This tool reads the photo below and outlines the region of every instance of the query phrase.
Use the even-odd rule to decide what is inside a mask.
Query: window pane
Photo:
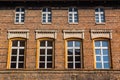
[[[101,19],[101,22],[105,22],[104,18],[102,21]]]
[[[21,11],[24,12],[26,10],[23,8],[21,8]]]
[[[51,22],[51,20],[48,20],[48,22]]]
[[[102,8],[100,8],[100,12],[104,12],[104,9]]]
[[[48,17],[51,17],[51,14],[48,14]]]
[[[76,13],[78,9],[76,8],[74,8],[74,10]]]
[[[99,23],[99,21],[100,20],[96,19],[96,22]]]
[[[80,56],[75,56],[75,61],[81,61],[80,58]]]
[[[51,12],[51,8],[48,8],[48,12]]]
[[[78,18],[78,14],[77,13],[73,15],[75,16],[73,17]]]
[[[109,60],[108,56],[103,56],[103,61],[109,61]]]
[[[19,56],[19,61],[24,61],[24,56]]]
[[[100,41],[95,41],[95,47],[100,47]]]
[[[104,63],[104,68],[110,68],[109,63]]]
[[[95,14],[95,17],[99,17],[99,15],[97,14]]]
[[[69,20],[70,23],[74,21],[70,20]]]
[[[106,41],[102,41],[102,46],[104,47],[108,47],[108,42]]]
[[[11,59],[11,61],[17,61],[17,56],[12,56]]]
[[[96,68],[102,68],[102,63],[96,63]]]
[[[108,55],[108,49],[103,49],[103,55]]]
[[[19,14],[16,14],[16,17],[19,17]]]
[[[13,47],[17,47],[18,46],[18,42],[19,41],[16,40],[12,41],[12,45]]]
[[[74,20],[74,22],[78,22],[78,20]]]
[[[45,12],[46,12],[46,9],[48,8],[43,8],[42,11]]]
[[[94,12],[98,12],[98,8],[94,10],[96,11]]]
[[[75,55],[80,55],[80,49],[75,49]]]
[[[47,56],[47,61],[52,61],[52,56]]]
[[[40,49],[40,55],[45,55],[45,49]]]
[[[96,21],[98,20],[99,22],[99,17],[95,17]]]
[[[68,41],[68,47],[73,47],[73,41]]]
[[[17,49],[12,49],[12,55],[17,55]]]
[[[19,49],[19,55],[24,55],[24,49]]]
[[[80,47],[80,42],[79,41],[75,41],[75,47]]]
[[[104,14],[100,14],[101,17],[104,18]]]
[[[43,17],[46,17],[46,14],[43,14]]]
[[[47,49],[47,55],[52,55],[52,49]]]
[[[101,56],[96,56],[96,61],[101,61]]]
[[[19,22],[19,20],[16,20],[16,22]]]
[[[73,14],[69,13],[69,18],[73,16],[71,15]]]
[[[81,64],[79,63],[75,63],[75,68],[81,68]]]
[[[45,61],[45,56],[40,56],[40,61]]]
[[[95,49],[96,56],[97,55],[101,55],[101,50],[99,49]]]
[[[72,8],[69,8],[69,12],[72,12]]]
[[[11,68],[16,68],[16,63],[11,63]]]
[[[18,68],[23,68],[24,66],[24,64],[23,63],[19,63]]]
[[[46,20],[46,16],[43,16],[42,19],[45,20]]]
[[[68,19],[72,21],[72,17],[68,17],[70,18]]]
[[[52,47],[52,41],[48,41],[47,44],[48,48],[49,46]]]
[[[42,22],[46,22],[46,20],[42,20]]]
[[[23,20],[24,22],[24,17],[21,17],[21,22]]]
[[[41,47],[45,47],[45,41],[40,41],[40,45]]]
[[[47,68],[52,68],[52,63],[47,63]]]
[[[48,17],[48,21],[49,19],[51,23],[51,17]]]
[[[68,61],[73,61],[73,56],[68,56]]]
[[[41,68],[45,68],[45,63],[40,63],[39,66]]]
[[[24,22],[24,20],[21,20],[21,22]]]
[[[73,68],[73,63],[68,63],[68,68]]]
[[[20,12],[20,8],[16,8],[16,12]]]
[[[73,49],[68,49],[68,55],[73,55]]]
[[[21,17],[24,17],[24,14],[21,14]]]

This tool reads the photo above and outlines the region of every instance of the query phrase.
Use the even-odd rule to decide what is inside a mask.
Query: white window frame
[[[75,10],[75,7],[70,7],[68,10],[68,22],[71,24],[77,24],[78,22],[78,9],[77,11],[73,11]],[[75,14],[77,14],[77,22],[75,22]],[[70,22],[70,21],[70,13],[72,16],[72,20],[71,18],[72,22]],[[70,8],[72,8],[72,12],[69,11]],[[76,9],[77,9],[77,8],[76,7]]]
[[[42,11],[42,23],[45,24],[51,24],[52,20],[52,15],[51,8],[47,8],[43,8]],[[47,21],[50,20],[48,18],[49,16],[47,15],[51,14],[50,18],[51,16],[51,22]],[[45,14],[45,22],[43,22],[44,18],[43,20],[43,15]],[[43,9],[46,9],[46,11],[44,12]],[[51,10],[49,11],[48,9],[49,9]]]
[[[24,22],[23,23],[21,18],[22,16],[21,15],[24,14],[24,20],[25,22],[25,8],[23,7],[18,7],[15,9],[15,25],[16,24],[24,24]],[[16,22],[16,16],[17,18],[16,14],[20,15],[18,17],[20,18],[18,18],[18,22]],[[18,9],[20,9],[20,12],[16,12],[16,9],[20,8]],[[24,11],[22,13],[22,8],[24,8]]]
[[[99,10],[102,9],[104,10],[104,8],[97,8],[94,10],[98,9],[98,12],[95,11],[95,22],[98,23],[105,23],[105,16],[104,11],[101,11]],[[97,14],[99,19],[98,20],[99,22],[96,21],[96,16]],[[103,18],[104,22],[102,22],[101,16],[102,18],[101,14],[103,14]]]
[[[24,56],[25,57],[24,55],[19,55],[19,51],[20,49],[24,49],[24,54],[25,54],[25,46],[24,47],[20,47],[20,42],[21,40],[17,40],[18,41],[18,45],[14,47],[12,46],[11,48],[11,52],[12,52],[12,49],[17,49],[17,56],[16,57],[17,57],[17,60],[16,61],[12,61],[12,58],[11,57],[16,55],[12,55],[12,53],[11,53],[11,56],[10,57],[11,59],[10,59],[10,67],[11,69],[19,69],[18,65],[19,65],[19,63],[23,63],[23,69],[25,64],[24,62],[25,60],[24,61],[19,61],[19,56]],[[12,64],[12,62],[15,63],[16,62],[16,68],[11,68],[11,64]],[[14,40],[12,41],[13,44],[13,41],[16,41],[16,40]],[[25,41],[25,40],[22,40]],[[24,59],[25,59],[25,58]]]
[[[69,68],[70,69],[76,69],[75,63],[80,63],[81,66],[79,67],[82,68],[82,56],[81,45],[81,41],[77,40],[68,40],[67,43],[68,46],[68,42],[71,41],[73,42],[73,47],[69,47],[67,46],[67,52],[68,51],[68,49],[72,49],[73,51],[72,58],[73,56],[73,61],[68,61],[68,57],[71,55],[68,55],[68,52],[67,53],[67,68],[68,68],[68,64],[71,63],[73,63],[73,68]],[[75,61],[75,55],[76,57],[75,53],[75,49],[80,49],[80,55],[76,55],[80,57],[80,61]],[[80,42],[80,46],[78,47],[75,46],[75,43],[76,41]]]
[[[102,67],[101,68],[97,68],[97,66],[95,66],[97,70],[98,69],[110,69],[110,62],[109,49],[109,41],[105,40],[95,40],[94,43],[95,50],[98,49],[99,49],[101,53],[99,54],[101,55],[96,54],[96,51],[95,54],[95,65],[98,63],[102,63]],[[103,47],[102,44],[103,41],[107,41],[108,45],[107,47]],[[107,49],[108,51],[108,55],[103,55],[103,49]],[[100,43],[100,47],[96,47],[95,44],[96,41],[99,41]],[[104,68],[104,63],[108,63],[109,64],[109,68]],[[108,56],[108,61],[104,61],[103,58],[104,56]],[[101,60],[102,61],[97,61],[96,56],[99,56]]]
[[[39,59],[40,57],[41,56],[45,56],[45,61],[40,61],[40,58],[39,61],[38,67],[40,63],[41,62],[45,63],[45,65],[44,69],[48,69],[47,64],[48,63],[52,63],[52,67],[51,68],[53,67],[53,41],[51,40],[42,40],[39,42],[44,41],[45,41],[45,46],[44,47],[42,46],[43,47],[39,46],[39,50],[40,52],[40,49],[45,49],[45,55],[41,55],[41,53],[39,52]],[[52,49],[52,54],[51,55],[47,55],[47,49]],[[48,41],[52,41],[52,46],[50,47],[47,46],[48,42]],[[47,61],[47,57],[50,56],[52,56],[52,61]],[[40,67],[39,66],[39,68],[40,68]]]

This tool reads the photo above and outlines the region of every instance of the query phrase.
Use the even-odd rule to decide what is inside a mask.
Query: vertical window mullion
[[[99,21],[101,24],[101,13],[100,8],[98,8],[99,14]]]
[[[19,59],[19,41],[17,42],[18,44],[16,48],[17,48],[17,59],[16,64],[16,68],[20,68],[18,67],[19,61],[18,63]]]
[[[45,70],[47,67],[47,41],[45,41]]]
[[[19,22],[21,22],[21,11],[19,14]]]
[[[73,67],[75,70],[75,41],[73,41]]]
[[[48,22],[48,12],[46,12],[46,22]]]
[[[75,15],[74,11],[72,15],[73,15],[72,23],[73,22],[74,24],[75,21],[74,16],[75,18],[74,13]]]

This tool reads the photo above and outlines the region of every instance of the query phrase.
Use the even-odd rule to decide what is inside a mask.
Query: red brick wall
[[[6,8],[0,8],[0,71],[0,76],[2,76],[1,80],[17,80],[15,79],[22,80],[30,80],[28,79],[35,80],[39,80],[42,76],[42,80],[64,80],[68,80],[68,76],[69,77],[73,74],[74,74],[74,70],[71,72],[70,73],[68,69],[68,72],[64,72],[64,70],[66,71],[65,66],[65,49],[63,35],[63,30],[70,30],[74,29],[76,30],[81,29],[85,30],[84,35],[85,38],[83,40],[83,60],[84,66],[83,64],[83,69],[77,70],[84,73],[84,70],[88,70],[94,71],[94,59],[93,44],[92,40],[90,36],[90,30],[93,29],[111,29],[112,31],[112,38],[110,41],[111,47],[110,45],[111,51],[111,57],[112,67],[109,73],[109,69],[107,72],[110,74],[109,79],[104,79],[96,77],[99,76],[105,76],[103,75],[98,73],[98,75],[93,72],[92,74],[87,71],[88,72],[85,71],[85,74],[79,73],[80,72],[75,73],[79,75],[77,80],[79,80],[79,77],[82,77],[83,79],[84,80],[110,80],[119,80],[120,78],[120,73],[119,71],[115,74],[113,70],[120,70],[120,42],[119,44],[120,40],[120,9],[114,9],[111,7],[105,7],[105,20],[106,20],[105,24],[95,24],[94,6],[88,9],[79,7],[78,13],[79,15],[79,23],[77,24],[69,24],[68,21],[68,12],[67,8],[63,9],[64,8],[57,9],[53,9],[52,12],[52,23],[50,24],[42,24],[41,21],[41,14],[42,16],[41,9],[39,10],[30,9],[32,10],[26,9],[25,14],[25,23],[20,25],[21,24],[14,24],[14,22],[15,10]],[[54,61],[55,65],[53,71],[49,72],[48,74],[46,71],[44,75],[41,71],[43,70],[38,70],[39,72],[36,71],[34,74],[34,72],[36,65],[36,47],[35,30],[40,30],[38,29],[54,30],[58,30],[57,35],[57,39],[55,39],[55,55],[54,53],[55,59]],[[22,29],[29,30],[29,38],[27,41],[26,65],[25,63],[26,67],[27,68],[23,69],[23,72],[14,72],[7,70],[7,64],[8,50],[8,46],[7,31],[10,30],[20,30]],[[33,72],[32,73],[26,72],[24,70],[33,70]],[[62,72],[54,72],[55,69],[55,71],[60,70],[62,70]],[[3,70],[9,71],[7,72],[1,71]],[[83,77],[84,75],[89,77]],[[91,75],[93,77],[91,77],[87,75]],[[51,74],[52,72],[53,74],[53,75]]]

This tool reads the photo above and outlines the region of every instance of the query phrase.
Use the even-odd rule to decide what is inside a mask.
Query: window
[[[69,14],[68,12],[69,17],[68,21],[69,19],[69,23],[78,23],[78,12],[77,8],[69,8]]]
[[[110,68],[110,64],[109,60],[110,62],[109,55],[109,48],[108,41],[106,40],[96,40],[94,44],[95,48],[95,58],[96,62],[95,62],[97,70],[98,69],[109,69]]]
[[[105,21],[104,9],[102,8],[96,8],[95,11],[95,19],[96,23],[104,23]]]
[[[46,69],[54,67],[52,65],[54,64],[52,63],[53,61],[53,55],[52,57],[53,53],[53,41],[51,40],[43,40],[39,41],[39,48],[38,61],[39,59],[38,66],[39,68],[43,68]]]
[[[20,68],[24,68],[24,62],[25,60],[24,59],[25,55],[24,57],[25,53],[25,40],[14,40],[13,39],[11,48],[11,52],[10,55],[11,53],[10,58],[10,68],[15,68],[16,69]]]
[[[16,8],[15,17],[15,23],[24,23],[25,10],[24,8]]]
[[[43,8],[42,11],[42,22],[45,23],[51,23],[52,18],[51,15],[52,17],[51,13],[51,9],[49,8]]]
[[[67,68],[73,68],[71,69],[81,68],[82,64],[81,66],[82,63],[81,58],[82,54],[81,56],[81,42],[78,40],[68,40],[67,43],[67,52],[66,50],[67,54],[67,57],[66,55],[67,59]]]

